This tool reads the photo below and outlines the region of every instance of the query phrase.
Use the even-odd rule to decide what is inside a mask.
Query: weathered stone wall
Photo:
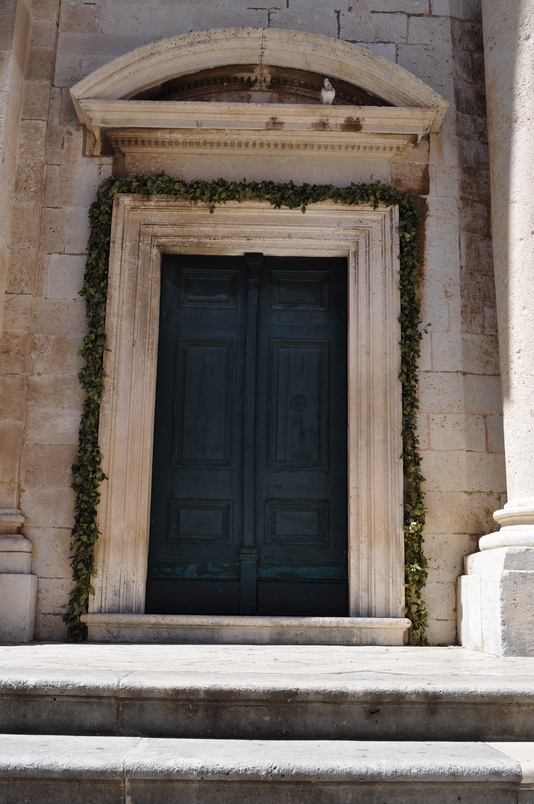
[[[431,190],[427,223],[423,318],[432,323],[426,343],[421,382],[421,427],[428,508],[426,551],[430,562],[429,582],[424,596],[428,606],[431,625],[429,636],[434,644],[453,641],[456,627],[456,577],[462,573],[462,556],[476,551],[477,536],[496,530],[491,513],[504,505],[506,488],[503,457],[502,414],[490,225],[489,171],[485,108],[481,9],[479,2],[451,2],[450,37],[450,58],[441,57],[441,74],[448,76],[448,87],[440,89],[451,105],[443,130],[444,149],[430,168],[436,194],[442,196],[440,213],[432,220],[430,216],[436,209]],[[433,45],[427,47],[438,65]],[[444,13],[450,3],[441,3]],[[431,74],[426,80],[433,86]]]
[[[455,0],[284,0],[278,4],[265,1],[212,0],[208,3],[157,0],[99,1],[34,0],[19,133],[10,134],[9,146],[18,156],[5,300],[6,315],[0,368],[2,393],[0,432],[24,433],[24,445],[2,443],[1,488],[7,490],[0,504],[17,506],[18,465],[22,459],[20,506],[26,518],[24,532],[34,544],[34,573],[39,575],[37,639],[59,639],[64,633],[62,618],[70,584],[68,549],[73,500],[70,478],[82,398],[77,379],[80,361],[76,354],[85,330],[83,301],[76,296],[82,281],[88,209],[100,181],[112,171],[109,157],[84,158],[82,134],[70,100],[68,88],[98,67],[145,43],[194,30],[237,26],[280,27],[317,33],[359,44],[411,71],[446,98],[451,105],[440,132],[390,169],[392,183],[415,196],[424,220],[423,317],[431,326],[424,342],[421,381],[421,433],[429,510],[426,549],[431,569],[425,598],[430,612],[429,640],[435,644],[456,640],[455,579],[462,571],[462,557],[476,548],[476,535],[492,530],[491,512],[500,506],[505,488],[488,215],[487,164],[479,2]]]

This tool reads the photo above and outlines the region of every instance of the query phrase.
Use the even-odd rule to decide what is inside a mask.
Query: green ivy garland
[[[87,364],[79,373],[80,383],[87,393],[80,425],[78,453],[72,471],[75,500],[75,522],[72,532],[71,548],[73,555],[71,563],[74,583],[65,620],[68,625],[68,641],[78,642],[87,639],[87,628],[79,619],[88,609],[89,594],[95,594],[90,581],[95,574],[93,548],[99,536],[96,520],[100,484],[104,477],[101,467],[102,456],[98,444],[99,415],[104,385],[103,354],[106,347],[105,321],[109,248],[113,203],[116,194],[129,193],[145,196],[169,195],[196,203],[210,204],[212,213],[216,205],[231,201],[259,200],[268,202],[275,207],[301,208],[303,213],[310,204],[327,201],[350,205],[367,204],[399,207],[401,322],[401,370],[403,425],[403,461],[406,486],[404,527],[405,557],[406,614],[412,622],[411,641],[424,644],[427,613],[420,594],[427,580],[427,563],[422,549],[425,512],[417,433],[418,388],[417,369],[422,334],[419,303],[417,297],[419,256],[418,237],[418,216],[408,197],[392,187],[377,182],[370,184],[354,184],[345,188],[325,185],[261,182],[198,181],[187,183],[162,174],[154,177],[109,178],[100,187],[89,213],[91,227],[84,284],[80,294],[85,297],[88,327],[80,352]]]

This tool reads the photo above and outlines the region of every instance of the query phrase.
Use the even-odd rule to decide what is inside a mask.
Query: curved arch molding
[[[300,154],[317,150],[338,153],[345,150],[356,156],[378,151],[383,158],[390,159],[417,143],[426,133],[438,131],[448,106],[443,98],[406,70],[358,46],[314,34],[276,29],[236,28],[196,32],[155,42],[124,55],[95,71],[73,87],[71,93],[78,116],[86,131],[87,154],[114,153],[136,150],[222,150],[232,147],[251,149],[286,149]],[[165,81],[211,68],[237,64],[267,65],[306,70],[350,83],[384,100],[389,106],[322,106],[318,104],[267,104],[214,102],[129,100],[134,96]]]

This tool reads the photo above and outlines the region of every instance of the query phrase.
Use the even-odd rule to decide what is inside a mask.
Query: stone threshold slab
[[[385,796],[389,804],[451,804],[460,800],[465,804],[512,804],[529,784],[534,744],[523,744],[518,754],[511,745],[475,743],[427,742],[274,741],[248,740],[169,740],[120,737],[79,737],[0,735],[0,790],[12,804],[17,804],[37,794],[40,802],[79,804],[90,790],[92,801],[137,804],[159,804],[177,795],[182,801],[226,804],[256,800],[271,802],[304,801],[308,804],[323,802],[353,802],[356,794],[359,804],[381,801],[376,794]]]
[[[402,646],[411,622],[405,618],[306,617],[214,616],[186,615],[111,614],[89,613],[81,618],[89,627],[89,642],[155,643],[188,644],[230,644],[257,645],[268,644],[281,645]]]

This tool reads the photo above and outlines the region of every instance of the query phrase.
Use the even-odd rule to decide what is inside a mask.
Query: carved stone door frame
[[[328,202],[309,206],[304,216],[300,210],[278,210],[263,202],[228,203],[215,209],[165,197],[146,198],[122,194],[115,199],[111,244],[107,317],[108,350],[105,357],[106,387],[101,413],[100,438],[105,476],[99,510],[99,525],[102,534],[96,548],[95,594],[86,617],[92,640],[114,633],[124,639],[124,623],[129,622],[128,633],[134,636],[133,624],[144,630],[156,615],[143,615],[147,565],[160,289],[161,253],[241,254],[256,251],[271,255],[339,256],[348,258],[348,338],[349,612],[351,618],[372,618],[375,631],[382,622],[383,636],[372,640],[376,644],[401,644],[408,622],[404,617],[402,498],[400,350],[397,208],[345,207]],[[159,615],[159,632],[165,621],[187,616]]]

